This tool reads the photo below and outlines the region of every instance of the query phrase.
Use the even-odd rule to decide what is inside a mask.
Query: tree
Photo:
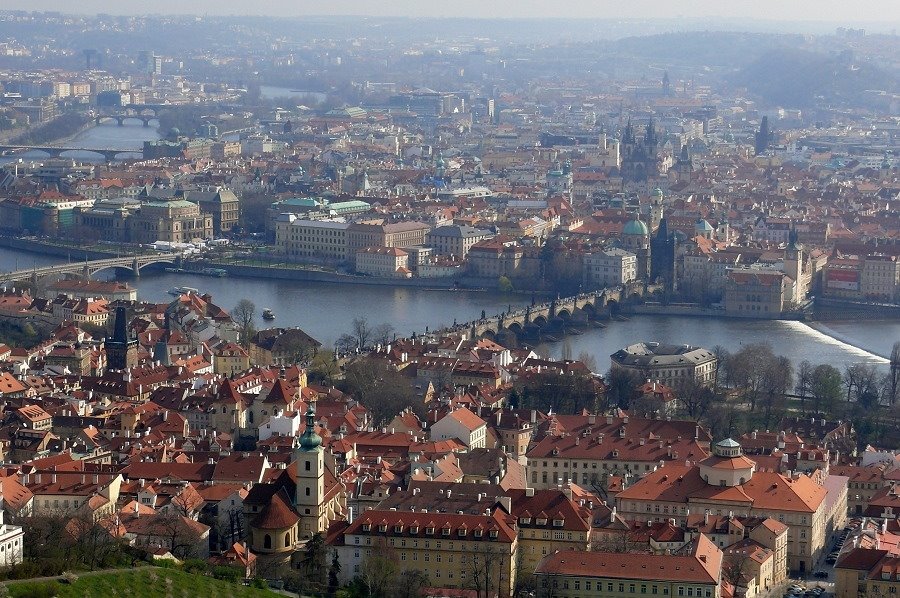
[[[713,390],[701,383],[695,377],[691,376],[675,384],[675,390],[680,407],[689,418],[698,421],[705,415],[711,404],[714,397]]]
[[[860,403],[869,403],[869,406],[875,406],[878,402],[878,369],[873,365],[867,365],[863,363],[858,363],[847,367],[844,376],[844,382],[847,394],[847,402],[853,400]]]
[[[357,347],[361,350],[367,348],[370,344],[373,336],[373,332],[369,325],[365,317],[358,317],[353,319],[351,326],[351,330],[350,334],[356,339]]]
[[[511,293],[513,290],[513,285],[511,281],[508,277],[504,276],[500,276],[498,279],[498,290],[502,293]]]
[[[900,341],[894,343],[892,349],[890,357],[890,367],[888,375],[886,376],[884,385],[886,398],[886,403],[892,406],[896,404],[898,398],[900,398]]]
[[[331,598],[335,596],[340,586],[339,578],[341,567],[339,560],[337,551],[335,550],[332,554],[332,558],[328,573],[327,597]]]
[[[301,568],[303,572],[303,586],[306,591],[315,592],[320,592],[325,587],[326,581],[326,564],[327,550],[325,546],[324,541],[320,533],[314,533],[307,542],[301,562]]]
[[[412,388],[404,376],[380,360],[364,357],[355,360],[346,366],[344,378],[340,386],[344,391],[349,393],[361,404],[370,410],[376,424],[386,422],[408,407],[421,411],[422,403],[415,400]]]
[[[818,413],[827,414],[831,412],[841,396],[841,390],[842,378],[840,372],[833,366],[827,364],[823,364],[815,367],[812,372],[810,386],[810,393],[812,397],[813,407],[813,412]]]
[[[729,351],[720,345],[716,345],[713,349],[716,359],[714,374],[714,379],[713,390],[715,394],[718,394],[720,385],[720,374],[725,371],[725,366],[730,356]]]
[[[468,565],[469,573],[466,580],[468,589],[475,590],[477,598],[487,598],[495,593],[500,593],[501,571],[504,556],[499,551],[502,547],[496,547],[489,541],[478,545],[468,556]]]
[[[313,358],[309,367],[309,377],[311,382],[322,384],[329,386],[333,386],[336,382],[340,373],[340,366],[332,351],[318,351]]]
[[[795,390],[799,397],[801,402],[801,409],[805,414],[806,408],[805,402],[811,391],[812,374],[813,368],[809,361],[805,360],[800,363],[798,369]]]
[[[429,586],[429,578],[424,572],[416,569],[405,569],[397,578],[391,596],[398,598],[420,598],[425,588]]]
[[[256,313],[256,307],[253,302],[246,298],[239,301],[232,311],[232,318],[238,327],[241,341],[245,347],[249,345],[249,342],[254,333],[254,321]]]
[[[395,334],[395,329],[390,323],[384,323],[375,327],[372,331],[373,342],[378,343],[384,346],[391,343]]]
[[[364,560],[360,569],[360,577],[370,598],[388,598],[395,584],[399,567],[393,551],[387,545],[382,543],[381,545],[373,546],[370,553]]]
[[[609,407],[619,407],[624,409],[628,408],[633,397],[634,391],[643,381],[643,377],[636,372],[618,367],[612,367],[606,375],[607,393],[607,403]]]

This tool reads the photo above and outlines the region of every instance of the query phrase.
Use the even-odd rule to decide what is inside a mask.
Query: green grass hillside
[[[6,586],[12,598],[40,598],[54,596],[61,598],[107,598],[113,596],[121,596],[129,598],[272,598],[278,595],[272,591],[247,587],[201,575],[195,575],[172,569],[147,567],[125,572],[85,574],[72,584],[57,582],[31,582],[11,583]]]

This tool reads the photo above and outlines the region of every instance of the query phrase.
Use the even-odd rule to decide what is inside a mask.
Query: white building
[[[617,286],[635,280],[637,276],[637,259],[635,254],[619,248],[612,248],[607,250],[584,254],[584,283],[586,288],[597,288]]]
[[[450,412],[430,428],[430,439],[434,441],[453,439],[458,439],[471,448],[484,448],[486,444],[486,422],[464,407]]]
[[[2,481],[0,481],[0,567],[8,567],[23,563],[24,541],[24,531],[22,527],[5,523],[4,516],[2,488]]]

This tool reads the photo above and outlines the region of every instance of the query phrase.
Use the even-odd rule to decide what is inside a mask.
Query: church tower
[[[795,289],[793,298],[793,302],[796,304],[802,301],[806,293],[806,285],[804,269],[804,265],[805,259],[803,247],[798,241],[798,235],[795,227],[792,227],[789,233],[788,243],[785,249],[784,260],[784,273],[795,281]]]
[[[105,348],[107,359],[107,367],[111,370],[125,370],[137,366],[138,360],[138,341],[129,334],[127,312],[126,307],[116,307],[114,325],[114,332],[112,337],[107,337],[105,341]]]
[[[304,538],[308,538],[318,532],[324,532],[328,522],[323,507],[325,491],[324,487],[325,473],[324,455],[321,438],[315,431],[315,408],[310,402],[306,415],[306,428],[300,437],[295,452],[296,464],[297,468],[295,506],[301,516],[302,522],[301,533]]]
[[[662,190],[657,187],[651,192],[650,197],[651,202],[650,211],[650,231],[657,230],[664,215],[664,198]]]

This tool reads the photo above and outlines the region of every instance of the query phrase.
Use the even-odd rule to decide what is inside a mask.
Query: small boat
[[[262,314],[262,318],[265,320],[270,321],[275,319],[275,315],[273,311],[271,309],[267,308],[263,310]]]
[[[200,272],[205,275],[210,276],[219,277],[223,277],[227,276],[227,271],[223,269],[219,268],[203,268]]]
[[[163,270],[168,273],[183,273],[186,271],[182,268],[174,267],[167,267]]]
[[[184,294],[188,294],[192,293],[195,294],[199,294],[199,290],[195,288],[184,286],[178,286],[172,288],[168,290],[168,293],[174,296],[180,296]]]

